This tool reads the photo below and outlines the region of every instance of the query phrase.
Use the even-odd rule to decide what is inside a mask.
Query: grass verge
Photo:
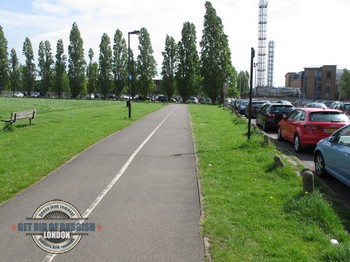
[[[148,103],[132,103],[132,118],[128,120],[128,109],[125,102],[111,101],[81,100],[74,100],[11,98],[0,98],[0,119],[8,119],[12,111],[36,109],[37,113],[32,126],[28,126],[28,120],[21,120],[11,125],[1,122],[0,137],[0,203],[12,197],[17,193],[34,183],[97,141],[129,125],[134,121],[160,108],[162,104]]]
[[[211,253],[214,261],[348,261],[350,254],[350,245],[349,236],[346,229],[349,224],[349,212],[345,211],[339,213],[335,211],[339,206],[339,201],[331,202],[318,190],[311,194],[302,194],[302,180],[296,173],[293,166],[286,160],[283,168],[277,167],[274,163],[273,156],[279,153],[273,145],[265,145],[262,134],[258,130],[253,130],[251,140],[247,141],[247,122],[237,117],[225,109],[212,106],[201,106],[191,105],[190,108],[198,161],[199,174],[203,199],[204,218],[202,228],[203,234],[209,238],[211,245]],[[338,239],[339,245],[331,245],[330,239]]]

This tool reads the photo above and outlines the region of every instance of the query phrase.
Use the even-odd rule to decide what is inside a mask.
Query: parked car
[[[198,104],[198,99],[195,97],[191,97],[185,101],[186,103],[197,104]]]
[[[332,108],[337,109],[343,111],[350,119],[350,102],[338,102],[334,104],[333,104]]]
[[[306,104],[305,107],[308,108],[327,108],[327,106],[325,104],[317,102],[313,102]]]
[[[30,97],[36,98],[40,97],[40,92],[36,91],[32,91],[30,95]]]
[[[24,94],[21,92],[17,91],[12,95],[15,97],[24,97]]]
[[[235,100],[234,103],[234,109],[237,110],[238,110],[239,105],[242,101],[246,100],[244,99],[239,98]]]
[[[299,108],[290,112],[289,116],[284,116],[283,119],[279,122],[278,133],[278,140],[286,140],[294,143],[294,149],[298,152],[302,152],[303,148],[310,146],[315,146],[320,140],[325,138],[343,126],[350,123],[349,118],[339,110],[331,109],[307,108]]]
[[[327,138],[322,140],[317,143],[314,153],[315,173],[319,176],[323,177],[329,174],[335,177],[340,180],[344,183],[350,186],[350,171],[349,167],[350,155],[350,125],[347,125],[337,131]]]
[[[242,114],[246,114],[245,113],[246,108],[249,103],[249,101],[247,100],[243,100],[239,102],[238,107],[238,113],[244,115]]]
[[[271,103],[267,100],[255,100],[251,102],[251,118],[256,118],[256,117],[258,113],[261,109],[263,105]],[[245,115],[247,119],[249,116],[249,104],[248,104],[245,110]]]
[[[265,131],[269,129],[277,129],[278,127],[278,123],[282,120],[283,116],[284,115],[288,115],[294,108],[294,107],[291,103],[283,101],[279,102],[277,102],[269,104],[265,104],[257,114],[256,121],[257,126],[259,126]]]

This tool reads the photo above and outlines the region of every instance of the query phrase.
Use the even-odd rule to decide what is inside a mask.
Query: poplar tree
[[[41,79],[42,86],[41,91],[45,96],[51,86],[53,71],[52,66],[54,63],[52,55],[51,46],[50,42],[49,41],[45,41],[45,42],[41,41],[39,44],[38,57],[38,64],[39,70],[38,72]]]
[[[55,68],[55,89],[59,99],[60,98],[61,98],[63,94],[64,77],[66,73],[66,62],[67,58],[64,54],[64,48],[63,41],[64,40],[60,39],[57,42],[56,48],[56,52],[55,59],[56,57]]]
[[[3,29],[0,25],[0,91],[6,88],[8,83],[9,77],[9,70],[8,49],[7,44],[8,46],[8,42],[4,35]]]
[[[105,33],[104,33],[101,39],[100,47],[99,64],[99,86],[104,97],[106,99],[110,90],[110,89],[112,77],[112,53],[111,44],[109,36]]]
[[[177,45],[173,37],[172,37],[168,35],[166,36],[165,45],[165,49],[162,53],[163,57],[162,70],[161,75],[162,73],[162,87],[165,93],[169,99],[172,97],[175,91],[176,84],[175,79],[175,75],[177,67],[177,63],[178,49]]]
[[[14,94],[20,87],[20,83],[21,75],[19,62],[16,51],[14,48],[12,48],[10,53],[10,57],[9,61],[10,63],[10,67],[9,76],[11,89],[13,93]]]
[[[90,48],[88,53],[89,59],[89,64],[87,68],[87,77],[88,81],[87,88],[89,94],[91,94],[97,91],[98,79],[98,66],[97,62],[93,62],[94,53],[92,49]]]
[[[74,22],[71,29],[70,34],[69,41],[70,39],[70,44],[68,47],[68,71],[69,83],[72,97],[76,97],[81,94],[83,90],[85,78],[85,70],[86,62],[84,58],[83,40],[81,36],[80,32],[76,23]]]
[[[30,96],[34,86],[36,74],[36,66],[33,61],[34,61],[34,55],[32,45],[30,40],[27,36],[23,45],[23,54],[26,58],[24,67],[23,68],[23,75],[24,87],[27,93],[27,96]]]
[[[128,73],[128,54],[126,42],[121,31],[117,29],[114,35],[113,56],[112,68],[114,81],[114,91],[117,97],[120,97],[121,93],[126,85],[127,85]]]
[[[182,36],[181,40],[178,44],[178,65],[176,75],[176,80],[178,92],[182,97],[185,102],[189,97],[198,93],[200,78],[200,70],[199,57],[197,49],[196,35],[195,24],[188,22],[184,22],[181,34]]]
[[[223,90],[224,84],[230,86],[234,85],[235,70],[231,62],[231,52],[229,48],[228,39],[227,35],[225,34],[221,18],[217,16],[217,14],[211,3],[208,0],[205,4],[206,12],[204,19],[204,27],[202,37],[200,44],[201,50],[201,74],[203,79],[202,84],[203,90],[211,99],[214,104],[218,97],[223,105],[224,97]]]
[[[153,55],[153,50],[149,34],[146,28],[141,28],[139,38],[139,54],[137,58],[138,69],[139,77],[139,81],[140,93],[142,97],[147,97],[147,96],[154,85],[153,79],[157,74],[156,68],[157,64]],[[134,95],[136,94],[131,94]]]

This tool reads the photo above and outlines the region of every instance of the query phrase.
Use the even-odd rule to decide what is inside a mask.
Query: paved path
[[[195,164],[195,158],[188,109],[186,105],[170,105],[136,122],[129,127],[108,137],[86,150],[81,154],[48,176],[13,199],[0,205],[0,261],[163,261],[204,261],[203,239],[199,232],[200,209]],[[36,245],[32,238],[18,231],[18,223],[25,223],[27,218],[31,218],[35,210],[42,204],[53,199],[59,199],[69,202],[79,210],[83,217],[88,216],[89,221],[101,226],[98,230],[82,237],[76,247],[66,253],[51,256]]]

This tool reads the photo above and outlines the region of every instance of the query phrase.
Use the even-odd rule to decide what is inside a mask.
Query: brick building
[[[332,100],[336,100],[339,96],[338,88],[339,76],[340,78],[339,72],[337,75],[337,70],[336,65],[324,65],[321,67],[308,67],[304,68],[304,71],[297,73],[287,73],[285,76],[285,85],[292,87],[300,87],[303,97],[309,99],[316,99],[320,100],[323,99]]]

